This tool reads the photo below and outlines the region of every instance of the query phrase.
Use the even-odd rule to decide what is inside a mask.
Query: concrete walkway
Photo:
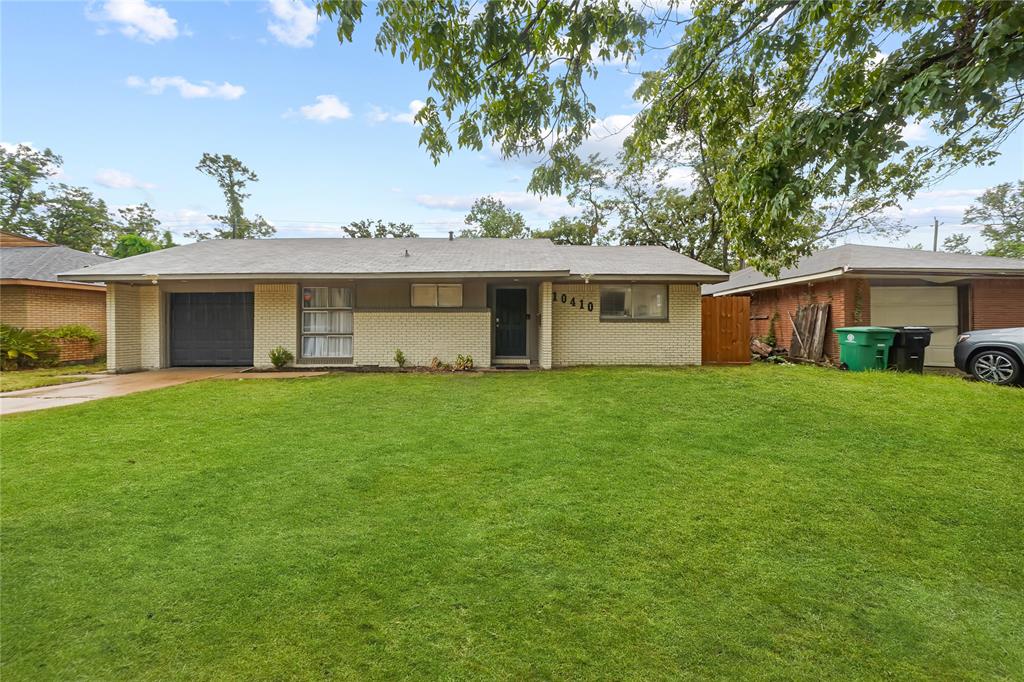
[[[126,374],[101,376],[95,379],[4,393],[0,394],[0,414],[9,414],[74,404],[172,386],[198,380],[240,373],[245,368],[174,368]]]

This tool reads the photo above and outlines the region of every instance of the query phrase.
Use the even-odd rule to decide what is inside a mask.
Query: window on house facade
[[[462,284],[411,284],[411,307],[450,307],[457,308],[463,306],[463,289]]]
[[[667,319],[668,306],[667,285],[607,285],[600,288],[600,317],[604,320],[646,320]]]
[[[301,355],[305,358],[352,358],[352,337],[353,325],[352,310],[354,301],[353,290],[345,287],[304,287],[302,291],[301,316]]]

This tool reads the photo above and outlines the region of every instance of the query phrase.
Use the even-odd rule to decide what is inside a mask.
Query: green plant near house
[[[36,332],[8,325],[0,325],[0,363],[5,370],[34,367],[41,364],[46,364],[53,361],[56,355],[55,350],[50,341]]]
[[[396,349],[394,356],[394,359],[399,368],[404,368],[407,363],[407,359],[405,355],[401,349]]]
[[[454,369],[460,371],[465,371],[472,370],[474,366],[474,362],[471,355],[467,355],[459,354],[454,364]]]
[[[50,340],[62,339],[69,340],[85,340],[93,344],[98,343],[101,338],[100,334],[91,328],[84,325],[65,325],[60,327],[40,330],[37,334],[39,338]]]
[[[271,362],[275,369],[281,369],[290,363],[294,361],[294,354],[290,351],[279,345],[270,351],[269,356]]]

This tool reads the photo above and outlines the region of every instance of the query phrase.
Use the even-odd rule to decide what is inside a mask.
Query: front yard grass
[[[1024,667],[1024,391],[931,376],[841,373],[811,367],[757,367],[672,370],[622,368],[478,375],[358,374],[270,381],[215,380],[2,419],[2,535],[1,674],[7,679],[541,678],[1021,679]]]
[[[44,368],[0,371],[0,392],[5,392],[82,381],[92,377],[85,376],[72,376],[106,371],[105,361],[96,363],[68,365]]]

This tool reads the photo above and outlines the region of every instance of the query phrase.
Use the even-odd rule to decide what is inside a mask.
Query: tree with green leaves
[[[341,228],[347,237],[354,238],[414,238],[418,236],[414,231],[412,224],[404,223],[386,222],[382,220],[363,219],[363,220],[354,221]]]
[[[962,219],[963,224],[981,225],[981,234],[990,244],[984,255],[1017,258],[1024,258],[1024,180],[1015,183],[1003,183],[989,189],[976,199],[975,204],[966,210]]]
[[[964,233],[953,233],[943,239],[942,250],[946,252],[969,255],[973,253],[969,246],[969,236]]]
[[[0,147],[0,229],[27,236],[40,234],[42,214],[46,201],[46,187],[40,188],[40,183],[46,182],[59,171],[63,163],[62,158],[49,149],[38,151],[27,145],[21,144],[11,149]]]
[[[60,183],[53,188],[53,192],[47,199],[41,223],[35,234],[47,241],[82,251],[101,253],[106,251],[109,244],[107,239],[112,225],[105,202],[83,188]]]
[[[215,180],[223,192],[228,212],[223,215],[209,215],[210,219],[223,225],[225,227],[215,227],[212,234],[197,229],[185,235],[200,240],[213,238],[228,239],[250,239],[272,237],[277,230],[264,218],[258,214],[252,219],[245,217],[244,201],[251,196],[245,190],[249,182],[258,182],[258,175],[230,154],[216,154],[204,153],[196,169]]]
[[[163,248],[160,243],[136,233],[124,233],[116,236],[110,255],[116,258],[124,258],[151,252]]]
[[[114,217],[113,221],[117,235],[124,235],[131,234],[140,236],[155,242],[162,236],[159,228],[161,221],[157,218],[154,209],[145,202],[138,205],[118,208]]]
[[[716,164],[713,177],[724,231],[735,253],[771,273],[792,263],[814,243],[819,206],[845,197],[876,196],[883,202],[898,202],[931,180],[966,164],[989,162],[1024,116],[1024,3],[996,0],[902,0],[893,2],[770,0],[701,0],[694,4],[691,17],[680,17],[678,2],[666,12],[645,12],[646,3],[623,3],[616,0],[495,0],[480,6],[471,0],[380,1],[376,47],[427,72],[430,95],[417,115],[422,143],[436,162],[456,145],[480,150],[488,140],[505,155],[546,153],[549,161],[534,171],[532,191],[559,192],[575,153],[598,118],[586,88],[601,62],[631,58],[655,45],[667,55],[661,67],[647,71],[635,95],[644,105],[625,147],[627,164],[642,168],[677,139],[691,149],[702,142],[726,163]],[[337,21],[339,40],[349,41],[363,16],[363,2],[319,0],[320,12]],[[901,132],[912,124],[931,126],[933,143],[909,146]],[[678,41],[664,44],[680,28]]]
[[[477,198],[465,218],[465,222],[469,227],[460,231],[460,237],[477,238],[525,239],[532,236],[522,214],[506,207],[502,200],[489,196]]]

